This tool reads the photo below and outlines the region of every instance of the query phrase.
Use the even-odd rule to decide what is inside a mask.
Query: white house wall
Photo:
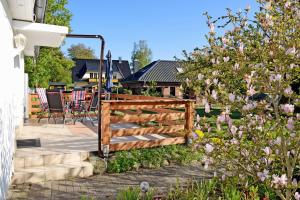
[[[23,57],[14,47],[14,43],[13,39],[14,35],[12,27],[12,19],[9,12],[7,2],[6,0],[0,0],[0,28],[1,32],[0,37],[0,72],[1,70],[0,79],[0,200],[5,199],[13,169],[13,161],[12,163],[14,148],[15,134],[15,130],[22,127],[23,106],[24,94],[24,62]]]

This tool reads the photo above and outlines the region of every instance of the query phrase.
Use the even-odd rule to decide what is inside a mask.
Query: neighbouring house
[[[1,72],[2,76],[0,79],[0,200],[5,199],[13,170],[13,157],[15,149],[15,135],[19,133],[23,126],[24,114],[24,110],[26,110],[27,94],[27,77],[24,71],[24,56],[37,56],[38,46],[59,47],[68,31],[67,27],[43,24],[47,0],[0,0],[0,50]],[[13,80],[13,84],[7,84],[7,83]]]
[[[142,90],[148,88],[146,87],[151,87],[151,84],[155,83],[156,90],[161,93],[162,96],[167,97],[173,96],[175,97],[182,98],[182,94],[180,89],[181,81],[178,77],[178,73],[182,72],[182,69],[179,63],[175,61],[157,60],[142,68],[125,79],[122,82],[123,87],[127,89],[131,89],[134,94],[141,94]]]
[[[97,83],[99,79],[99,68],[100,60],[98,59],[76,59],[74,60],[75,64],[75,67],[73,67],[72,72],[72,82],[74,83],[74,87],[83,87],[96,86],[98,85],[94,83]],[[131,75],[131,70],[129,64],[130,63],[126,60],[118,59],[120,60],[112,60],[113,78],[113,84],[117,84],[122,80],[126,78]],[[104,60],[104,64],[102,67],[102,77],[104,81],[102,82],[105,82],[105,68],[107,60]]]

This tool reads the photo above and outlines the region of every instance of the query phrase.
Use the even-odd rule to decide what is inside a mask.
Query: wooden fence
[[[151,147],[185,143],[187,138],[191,137],[194,121],[194,101],[152,97],[129,95],[125,95],[112,95],[112,99],[119,99],[117,100],[102,101],[102,131],[101,129],[102,137],[101,145],[108,146],[109,151],[127,150],[137,148],[146,148]],[[126,136],[144,136],[154,134],[168,136],[166,137],[159,137],[163,139],[157,139],[133,141],[117,143],[112,142],[112,138]],[[139,124],[141,128],[130,128],[114,130],[111,129],[111,124],[115,124],[118,123],[132,123]]]

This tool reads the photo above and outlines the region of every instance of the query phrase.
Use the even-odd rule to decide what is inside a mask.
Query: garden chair
[[[48,122],[52,116],[56,125],[56,117],[58,116],[62,116],[63,118],[63,124],[65,124],[65,115],[66,117],[64,102],[62,92],[58,91],[47,91],[46,94],[49,107],[49,111]]]
[[[40,101],[40,105],[41,111],[39,115],[38,113],[38,123],[39,123],[45,113],[49,113],[49,108],[47,99],[46,94],[46,89],[44,88],[36,88],[36,91],[38,95]]]
[[[98,100],[99,100],[98,96],[98,92],[94,92],[92,95],[92,96],[91,100],[89,104],[85,110],[85,116],[87,116],[90,120],[93,126],[94,126],[93,120],[91,114],[95,114],[97,117],[98,120],[98,116],[96,112],[98,109]]]
[[[73,118],[73,123],[75,124],[77,119],[80,117],[84,117],[81,115],[84,114],[86,112],[85,109],[86,106],[85,105],[86,91],[84,90],[73,90],[72,93],[71,109],[71,113]],[[83,121],[83,118],[82,119]]]

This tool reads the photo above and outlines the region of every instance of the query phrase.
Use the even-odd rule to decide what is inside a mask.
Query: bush
[[[168,165],[172,163],[183,164],[183,165],[192,163],[194,161],[200,161],[202,157],[200,153],[189,147],[182,145],[169,145],[171,146],[157,147],[159,148],[144,149],[125,151],[116,152],[114,156],[108,161],[108,172],[113,173],[120,173],[132,170],[137,170],[140,168],[157,168]]]
[[[204,132],[203,136],[196,134],[196,145],[204,155],[205,168],[222,169],[218,176],[222,180],[234,177],[239,179],[240,186],[247,190],[248,181],[252,180],[254,185],[264,184],[268,190],[275,191],[277,196],[283,199],[300,199],[300,195],[297,191],[300,184],[296,178],[299,174],[298,170],[300,159],[299,155],[300,149],[300,115],[296,108],[300,106],[299,86],[293,88],[292,86],[299,82],[300,34],[299,28],[300,20],[300,2],[295,0],[282,0],[278,1],[264,0],[258,0],[260,8],[253,20],[248,19],[250,7],[235,13],[227,8],[227,14],[214,20],[206,13],[207,21],[210,31],[207,35],[208,46],[202,49],[197,49],[190,54],[186,54],[187,58],[183,62],[184,68],[182,76],[186,78],[185,86],[193,90],[197,96],[197,100],[202,101],[205,113],[211,113],[211,105],[217,105],[220,109],[220,114],[208,121],[207,115],[197,117],[197,126],[195,132]],[[232,192],[226,192],[231,198],[239,198],[239,192],[227,187]],[[230,30],[221,31],[222,35],[218,35],[214,28],[226,28]],[[233,115],[238,110],[239,119],[234,120]]]

